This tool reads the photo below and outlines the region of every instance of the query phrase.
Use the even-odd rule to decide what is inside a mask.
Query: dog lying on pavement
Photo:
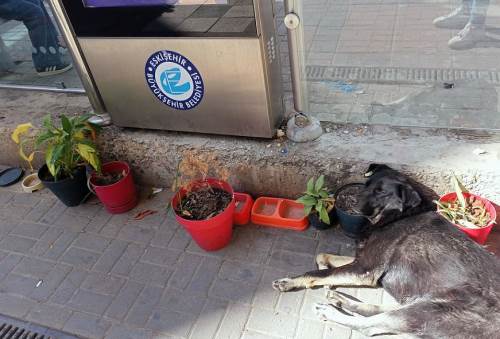
[[[360,197],[360,211],[370,219],[372,225],[366,237],[358,246],[356,258],[319,254],[316,259],[319,270],[308,272],[298,277],[281,279],[273,282],[273,287],[281,292],[324,286],[331,287],[382,287],[398,301],[399,305],[373,305],[360,302],[342,293],[332,290],[327,293],[328,303],[314,305],[315,312],[322,320],[336,322],[369,336],[393,334],[419,338],[500,338],[500,260],[470,239],[453,225],[435,212],[435,206],[423,187],[400,173],[384,165],[371,165],[368,172],[370,176]]]

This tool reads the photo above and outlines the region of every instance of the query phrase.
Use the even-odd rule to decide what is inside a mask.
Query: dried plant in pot
[[[452,179],[452,184],[454,188],[454,192],[446,194],[440,197],[439,201],[436,201],[438,213],[452,223],[469,236],[473,240],[480,244],[484,244],[493,226],[496,222],[496,209],[490,201],[484,198],[469,192],[457,177],[453,174]]]
[[[309,179],[304,195],[296,200],[298,202],[303,204],[305,215],[308,216],[309,222],[313,227],[319,230],[324,230],[330,228],[331,226],[334,215],[332,214],[335,200],[330,194],[325,184],[323,174],[316,181],[314,177]]]
[[[212,154],[198,154],[191,152],[186,152],[179,163],[173,187],[175,193],[171,203],[176,219],[186,230],[200,247],[208,251],[214,251],[225,247],[230,241],[232,236],[233,220],[235,205],[234,192],[230,184],[226,181],[229,176],[224,166],[219,164],[216,157]],[[220,179],[208,177],[210,170],[218,174]]]
[[[18,125],[11,135],[12,140],[19,145],[19,155],[27,161],[32,171],[33,169],[32,163],[36,153],[44,153],[45,164],[38,171],[38,176],[42,183],[58,197],[66,206],[76,206],[83,202],[90,193],[87,186],[86,165],[89,165],[97,171],[100,171],[101,163],[95,143],[96,132],[99,128],[88,121],[91,115],[84,115],[69,117],[61,114],[60,123],[55,123],[49,114],[44,119],[41,127],[36,128],[30,123]]]

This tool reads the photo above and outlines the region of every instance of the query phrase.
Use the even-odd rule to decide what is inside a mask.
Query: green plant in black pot
[[[335,202],[334,198],[331,196],[327,187],[325,187],[324,177],[322,174],[316,181],[314,177],[309,179],[306,191],[303,196],[296,200],[298,202],[303,204],[305,213],[308,217],[310,224],[314,227],[321,230],[329,228],[331,224],[331,219],[330,214],[334,208]]]
[[[28,162],[31,168],[36,153],[44,153],[45,164],[38,171],[38,176],[45,186],[51,190],[66,206],[75,206],[81,203],[89,194],[87,183],[86,168],[87,163],[97,171],[101,172],[101,163],[98,151],[95,144],[95,138],[98,127],[87,121],[92,115],[85,115],[70,117],[61,114],[60,124],[55,124],[50,116],[45,117],[41,128],[36,128],[30,123],[22,124],[17,127],[12,134],[12,140],[18,144],[21,157]]]

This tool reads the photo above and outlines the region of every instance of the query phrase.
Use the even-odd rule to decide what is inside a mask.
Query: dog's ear
[[[365,172],[364,176],[366,177],[370,177],[377,172],[384,170],[391,169],[390,167],[384,164],[383,164],[371,163],[368,168]]]
[[[422,201],[422,200],[419,194],[411,185],[407,184],[401,184],[400,187],[400,196],[405,208],[413,208],[419,206]]]

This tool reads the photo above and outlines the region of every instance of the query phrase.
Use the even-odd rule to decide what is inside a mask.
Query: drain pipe
[[[303,10],[302,0],[284,0],[285,13],[284,22],[287,29],[288,45],[291,74],[293,97],[294,107],[296,114],[288,121],[287,128],[287,135],[289,139],[298,142],[304,142],[316,139],[322,134],[322,129],[318,120],[305,114],[309,111],[309,105],[307,83],[305,67],[304,39],[302,18]]]

